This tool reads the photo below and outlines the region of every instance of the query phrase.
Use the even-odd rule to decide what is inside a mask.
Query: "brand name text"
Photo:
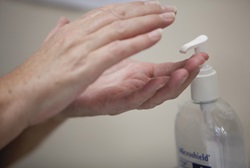
[[[196,152],[191,152],[187,151],[183,148],[179,148],[179,150],[180,154],[181,154],[188,157],[196,159],[203,161],[204,161],[208,162],[210,157],[210,156],[209,154],[205,154]]]

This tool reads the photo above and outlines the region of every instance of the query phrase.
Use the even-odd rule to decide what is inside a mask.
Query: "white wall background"
[[[29,167],[40,168],[62,168],[66,167],[79,168],[160,168],[173,168],[176,164],[176,158],[174,132],[174,122],[177,111],[177,106],[187,99],[189,99],[189,90],[186,90],[180,97],[175,100],[169,101],[154,109],[145,111],[134,111],[123,114],[119,116],[71,119],[59,126],[34,150],[29,154],[18,160],[9,167],[16,168],[25,168]],[[200,34],[207,34],[209,38],[206,49],[210,56],[209,63],[216,69],[219,75],[220,89],[222,97],[230,103],[238,113],[246,135],[246,141],[249,155],[250,153],[250,42],[250,0],[191,0],[185,1],[165,0],[161,0],[161,4],[172,4],[177,6],[178,10],[176,21],[173,25],[164,31],[164,36],[160,43],[153,48],[136,55],[135,59],[146,61],[157,62],[182,60],[183,56],[178,53],[179,47],[186,42]],[[22,62],[38,48],[43,39],[53,26],[60,16],[66,16],[72,20],[82,15],[86,10],[73,11],[72,9],[62,8],[52,6],[40,5],[4,0],[0,2],[0,74],[1,76],[17,66]],[[18,152],[20,148],[15,148],[14,151]]]

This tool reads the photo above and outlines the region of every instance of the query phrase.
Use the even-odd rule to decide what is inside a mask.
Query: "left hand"
[[[92,84],[83,92],[78,97],[74,102],[65,109],[62,113],[67,116],[84,116],[107,115],[115,115],[133,109],[148,109],[160,104],[167,100],[175,98],[179,96],[197,75],[199,71],[199,67],[208,59],[208,54],[202,53],[193,56],[186,60],[174,63],[165,63],[157,64],[133,61],[132,59],[127,59],[115,65],[106,71]]]

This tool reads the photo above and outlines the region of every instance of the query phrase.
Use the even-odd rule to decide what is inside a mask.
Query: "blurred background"
[[[10,168],[25,168],[29,167],[38,168],[62,168],[66,167],[79,168],[174,168],[177,161],[175,147],[174,124],[179,105],[190,99],[189,88],[175,100],[169,101],[151,110],[131,111],[118,116],[107,116],[70,119],[62,123],[48,124],[44,127],[31,128],[32,138],[28,137],[29,131],[17,140],[15,145],[10,145],[10,150],[5,151],[6,156],[0,162],[5,161]],[[161,4],[177,5],[178,12],[175,23],[164,31],[162,40],[155,46],[134,56],[133,59],[152,62],[178,61],[186,58],[177,51],[183,44],[201,34],[206,34],[209,38],[205,49],[210,56],[209,63],[218,71],[221,96],[233,106],[241,121],[245,134],[248,156],[250,156],[250,54],[250,6],[250,0],[190,0],[186,1],[166,0],[160,0]],[[77,0],[66,0],[60,1],[39,0],[35,1],[27,0],[0,0],[0,77],[16,67],[36,51],[47,34],[61,16],[74,20],[93,8],[111,2],[102,0],[81,1]]]

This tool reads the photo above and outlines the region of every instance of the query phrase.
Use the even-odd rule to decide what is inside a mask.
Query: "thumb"
[[[71,22],[66,18],[65,17],[61,17],[57,22],[56,26],[50,31],[44,41],[45,42],[49,40],[47,39],[50,39],[60,28],[69,23]]]

